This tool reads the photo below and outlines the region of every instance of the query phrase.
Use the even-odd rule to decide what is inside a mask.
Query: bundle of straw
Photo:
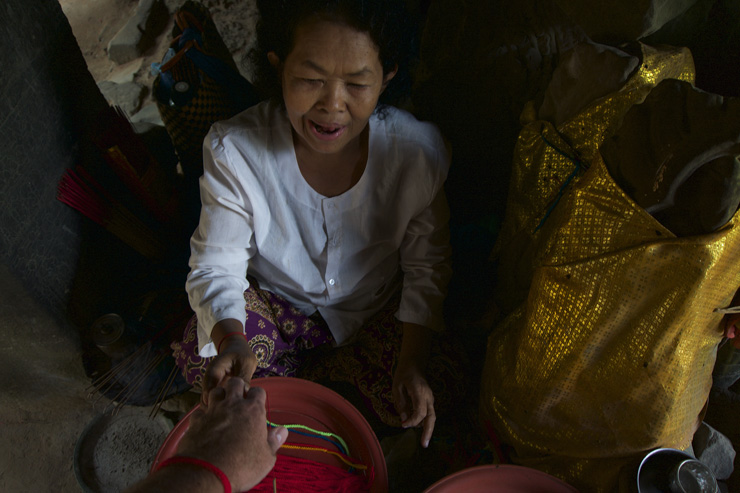
[[[100,186],[85,169],[79,166],[74,170],[68,169],[59,181],[57,199],[81,213],[106,229],[144,256],[152,260],[159,259],[164,255],[165,247],[161,237],[127,209]]]
[[[176,289],[176,298],[167,297],[164,290],[148,294],[144,306],[137,310],[135,315],[136,321],[126,328],[130,336],[142,342],[136,348],[130,347],[126,352],[110,358],[111,365],[105,372],[94,378],[88,389],[88,400],[93,398],[97,392],[96,404],[104,395],[112,400],[106,407],[104,412],[113,407],[113,414],[118,413],[122,407],[128,404],[139,405],[153,404],[149,417],[154,418],[160,410],[165,400],[189,388],[176,363],[169,342],[182,335],[182,328],[192,313],[186,298],[181,290]],[[167,317],[161,322],[156,315],[158,309]],[[158,304],[159,308],[152,308],[151,304]]]

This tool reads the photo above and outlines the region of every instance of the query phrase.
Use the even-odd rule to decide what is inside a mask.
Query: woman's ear
[[[279,69],[281,63],[279,58],[275,52],[271,51],[267,53],[267,57],[269,62],[275,69]]]
[[[398,65],[396,64],[393,69],[384,75],[382,89],[384,90],[396,74],[398,70]]]
[[[267,52],[268,61],[275,71],[277,81],[282,87],[282,75],[283,65],[279,57],[274,51]]]

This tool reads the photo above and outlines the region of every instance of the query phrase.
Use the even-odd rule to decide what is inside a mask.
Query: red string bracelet
[[[221,354],[220,353],[221,351],[220,349],[224,341],[228,338],[237,335],[243,336],[245,340],[247,339],[245,334],[243,332],[239,331],[233,331],[235,332],[230,332],[224,335],[220,342],[219,343],[217,349],[217,353]]]
[[[216,475],[221,482],[225,493],[232,493],[232,488],[229,480],[226,474],[217,467],[206,461],[200,459],[184,456],[174,456],[165,460],[158,465],[155,472],[169,465],[181,463],[193,465],[204,468]]]

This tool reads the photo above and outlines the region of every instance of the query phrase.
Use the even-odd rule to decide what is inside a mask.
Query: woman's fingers
[[[424,448],[428,447],[432,436],[436,421],[436,415],[433,404],[429,403],[427,410],[427,413],[423,421],[423,427],[422,432],[421,443]]]
[[[414,427],[422,425],[422,432],[421,443],[424,448],[428,447],[434,428],[436,420],[436,414],[434,408],[434,398],[433,393],[425,380],[423,379],[413,379],[408,384],[402,383],[394,389],[394,396],[402,422],[404,428]]]
[[[201,403],[205,406],[207,406],[213,390],[217,389],[227,373],[226,369],[218,363],[223,363],[217,357],[209,366],[204,376],[203,381],[201,397]]]
[[[217,387],[229,371],[233,365],[232,358],[220,355],[215,358],[208,366],[203,379],[203,389],[205,393],[212,389]]]
[[[233,338],[233,342],[230,338],[222,353],[215,357],[208,366],[203,379],[203,383],[201,400],[202,404],[207,406],[210,392],[217,387],[224,385],[225,381],[232,377],[237,377],[242,379],[248,383],[251,379],[257,367],[257,359],[244,339],[238,338]]]
[[[416,392],[411,394],[411,400],[413,407],[412,416],[406,421],[409,427],[418,425],[427,417],[431,414],[434,415],[434,408],[433,404],[434,400],[431,391],[427,389],[416,389]]]

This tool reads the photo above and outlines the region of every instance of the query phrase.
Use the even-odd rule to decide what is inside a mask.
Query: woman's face
[[[281,71],[282,90],[287,113],[293,129],[296,146],[312,153],[333,154],[352,149],[359,144],[359,138],[375,108],[382,90],[396,72],[384,76],[378,50],[368,34],[339,23],[322,20],[310,20],[300,24],[296,31],[294,48],[283,62],[273,52],[268,55],[271,63]]]

